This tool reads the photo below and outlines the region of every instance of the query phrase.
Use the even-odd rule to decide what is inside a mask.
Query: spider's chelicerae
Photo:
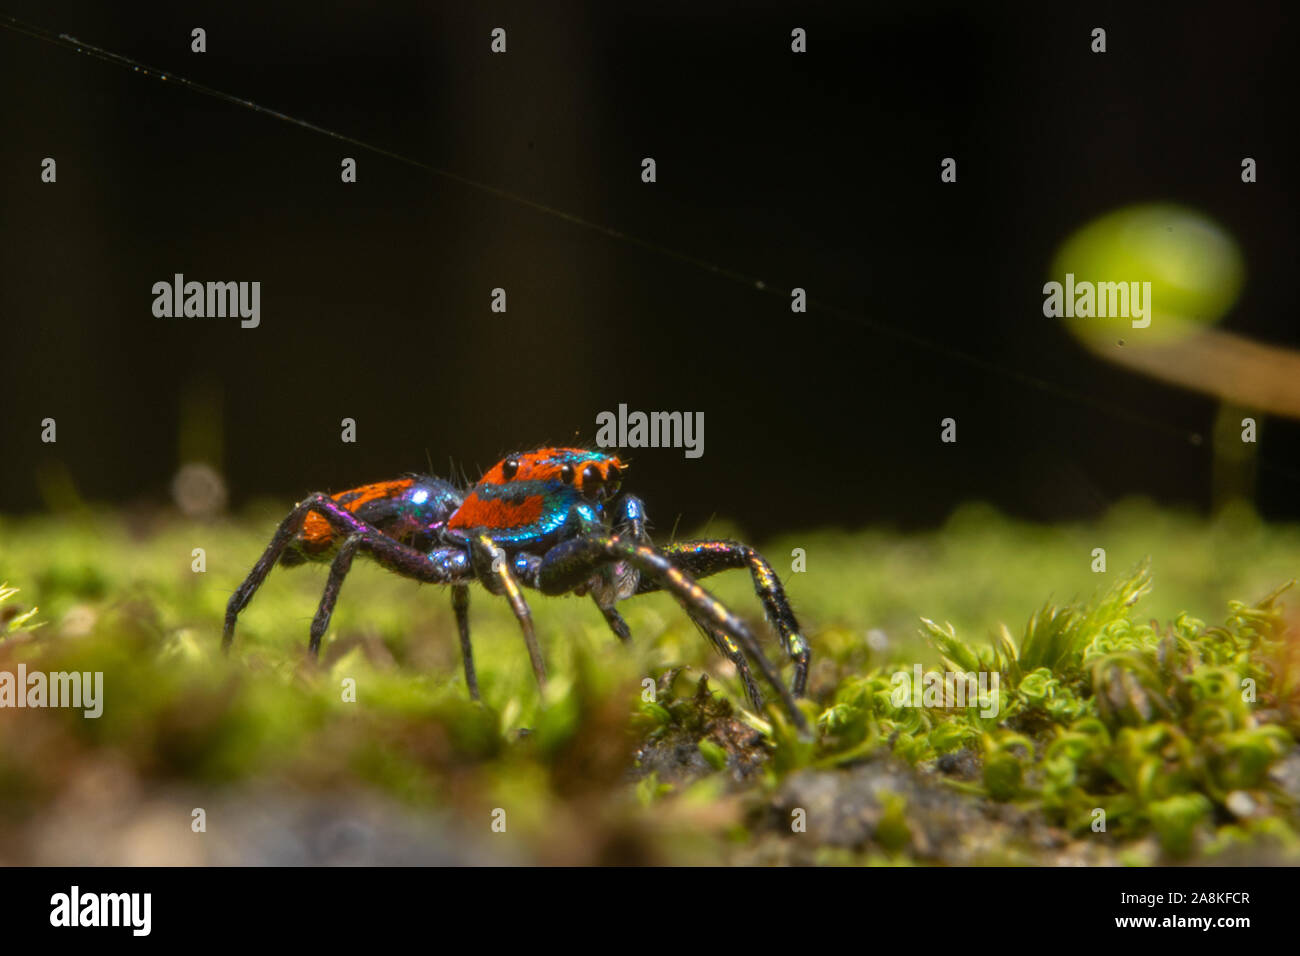
[[[222,648],[230,647],[237,618],[277,562],[290,566],[310,560],[332,562],[323,596],[310,630],[310,653],[317,656],[342,584],[358,551],[365,553],[387,569],[422,582],[451,585],[469,694],[479,698],[468,625],[469,584],[476,580],[492,593],[506,596],[521,627],[539,686],[545,682],[545,670],[523,588],[550,595],[590,593],[614,633],[626,643],[631,634],[615,603],[633,595],[662,590],[672,594],[722,654],[734,663],[751,702],[761,710],[763,700],[745,655],[752,657],[799,727],[806,724],[793,699],[804,695],[810,652],[776,574],[763,556],[745,544],[722,540],[683,541],[656,548],[648,540],[643,504],[630,493],[612,501],[627,467],[617,456],[578,448],[546,448],[510,456],[495,465],[466,493],[444,479],[415,474],[334,494],[316,493],[299,502],[278,528],[264,553],[228,602]],[[787,689],[746,623],[696,582],[697,578],[735,568],[749,568],[757,594],[795,666],[791,687]]]

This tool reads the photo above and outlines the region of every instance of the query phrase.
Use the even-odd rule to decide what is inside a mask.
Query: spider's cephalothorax
[[[806,724],[793,699],[804,694],[810,653],[777,576],[764,558],[746,544],[717,540],[675,542],[659,549],[648,541],[643,504],[630,494],[613,501],[627,467],[616,455],[575,448],[546,448],[510,456],[493,466],[466,494],[444,479],[416,474],[331,495],[316,493],[299,502],[278,528],[267,549],[228,603],[222,647],[230,646],[237,617],[275,565],[330,560],[331,566],[324,594],[310,631],[310,653],[317,654],[342,584],[356,554],[363,551],[387,569],[419,581],[451,585],[468,687],[475,700],[479,696],[468,627],[469,584],[477,581],[490,592],[507,597],[520,624],[538,682],[545,682],[545,670],[523,589],[550,594],[591,594],[614,633],[625,642],[631,635],[615,604],[624,597],[661,590],[671,593],[715,646],[734,663],[751,701],[760,708],[763,700],[747,660],[751,657],[781,697],[796,724]],[[746,624],[695,580],[731,568],[749,568],[755,589],[794,664],[792,687],[787,689]]]

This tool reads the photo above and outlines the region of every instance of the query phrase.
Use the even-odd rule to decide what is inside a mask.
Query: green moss
[[[217,796],[251,786],[306,794],[372,793],[486,835],[493,810],[506,810],[512,851],[531,861],[590,862],[617,850],[645,863],[767,858],[765,847],[795,845],[788,815],[763,815],[771,796],[802,773],[821,774],[819,787],[858,780],[872,806],[872,826],[845,843],[834,821],[811,821],[807,860],[906,863],[944,843],[927,837],[927,788],[905,793],[862,785],[861,768],[901,766],[921,784],[934,777],[966,811],[965,830],[1020,821],[997,846],[998,859],[1034,861],[1039,850],[1006,845],[1034,821],[1128,861],[1296,859],[1300,821],[1300,660],[1278,586],[1300,571],[1300,530],[1267,525],[1238,507],[1209,522],[1128,502],[1094,525],[1042,527],[1007,520],[978,505],[961,510],[946,527],[926,534],[820,532],[791,537],[764,548],[776,569],[795,546],[807,552],[808,573],[782,574],[815,651],[806,737],[778,709],[750,713],[729,664],[715,656],[671,600],[659,594],[623,604],[636,640],[629,649],[614,641],[588,600],[531,598],[552,681],[539,695],[512,615],[501,602],[477,591],[471,616],[483,704],[470,701],[462,679],[455,625],[446,595],[360,564],[349,578],[318,665],[305,661],[306,630],[324,582],[321,568],[275,572],[240,619],[237,648],[228,660],[218,651],[224,603],[265,542],[275,515],[214,526],[159,522],[145,534],[113,518],[0,522],[0,632],[0,668],[99,671],[105,675],[105,708],[97,721],[70,710],[25,711],[0,723],[0,841],[12,840],[95,768],[111,765],[132,780],[136,800],[184,786]],[[996,675],[997,685],[958,704],[912,706],[898,699],[896,674],[935,671]],[[746,574],[710,578],[709,587],[756,624],[762,617]],[[1100,542],[1134,573],[1093,575],[1089,555]],[[191,570],[196,546],[207,552],[207,571]],[[1094,593],[1093,597],[1043,602],[1044,595]]]
[[[995,641],[981,647],[962,640],[951,626],[924,620],[923,629],[948,671],[995,673],[1003,690],[996,723],[991,726],[977,706],[926,711],[900,702],[887,691],[886,676],[911,664],[902,660],[845,681],[822,721],[822,747],[859,757],[864,739],[888,736],[892,752],[914,764],[934,759],[960,743],[973,743],[982,762],[983,792],[997,801],[1015,800],[1042,809],[1051,819],[1080,834],[1092,829],[1100,809],[1107,829],[1132,838],[1153,831],[1169,857],[1188,857],[1215,817],[1232,820],[1229,793],[1269,790],[1269,767],[1295,749],[1299,714],[1295,666],[1279,602],[1286,585],[1253,604],[1231,601],[1224,625],[1212,627],[1183,614],[1164,629],[1134,620],[1134,607],[1152,584],[1145,564],[1093,600],[1064,606],[1046,605],[1032,616],[1017,642],[1003,628]],[[1294,836],[1294,816],[1275,818],[1273,832]],[[1271,799],[1294,806],[1295,794],[1272,790]]]

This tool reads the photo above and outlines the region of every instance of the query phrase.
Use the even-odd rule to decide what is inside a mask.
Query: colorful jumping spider
[[[538,684],[545,682],[545,671],[523,587],[549,595],[590,593],[614,633],[625,643],[631,638],[628,626],[615,607],[617,600],[661,589],[672,594],[722,654],[734,662],[751,703],[761,709],[762,699],[745,654],[754,659],[799,728],[807,725],[793,698],[804,695],[810,652],[776,574],[762,556],[748,545],[722,540],[684,541],[656,548],[648,541],[643,503],[628,494],[606,509],[628,467],[617,456],[576,448],[545,448],[510,456],[492,467],[467,494],[444,479],[416,474],[331,495],[316,493],[299,502],[278,528],[266,550],[227,604],[222,649],[230,647],[237,617],[275,565],[333,560],[324,593],[310,630],[310,652],[317,656],[342,584],[357,552],[364,552],[390,571],[424,582],[451,585],[467,684],[474,700],[479,696],[468,625],[469,583],[477,581],[493,594],[506,595],[521,626]],[[756,592],[795,666],[792,687],[787,689],[746,624],[695,581],[719,571],[748,567]]]

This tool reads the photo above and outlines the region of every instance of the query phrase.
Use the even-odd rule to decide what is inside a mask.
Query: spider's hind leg
[[[332,563],[320,604],[311,626],[309,653],[317,658],[322,639],[328,628],[341,587],[358,551],[366,551],[380,565],[405,577],[426,583],[449,583],[465,576],[463,552],[458,549],[442,549],[428,554],[394,539],[377,530],[367,528],[349,535],[342,543]],[[467,656],[467,677],[473,677],[472,657]],[[467,626],[463,634],[462,648],[467,648]],[[477,685],[471,681],[471,693],[477,697]]]
[[[235,591],[228,602],[223,629],[222,650],[227,651],[232,643],[237,616],[245,608],[293,539],[299,533],[308,514],[314,512],[322,516],[335,531],[351,534],[369,529],[369,525],[357,518],[324,493],[315,493],[300,501],[278,527],[266,549],[246,578]]]
[[[468,627],[469,589],[466,580],[470,579],[469,564],[462,548],[445,548],[426,553],[396,541],[376,531],[367,531],[348,536],[333,561],[322,600],[312,624],[310,653],[317,656],[321,640],[327,629],[344,578],[350,569],[356,551],[366,549],[378,563],[392,571],[425,583],[450,583],[452,587],[452,605],[456,616],[466,682],[471,699],[481,700]]]
[[[338,595],[344,579],[350,570],[354,556],[360,544],[361,535],[351,535],[342,544],[332,563],[320,604],[312,622],[310,633],[309,654],[314,658],[318,657],[321,641],[328,627]]]

